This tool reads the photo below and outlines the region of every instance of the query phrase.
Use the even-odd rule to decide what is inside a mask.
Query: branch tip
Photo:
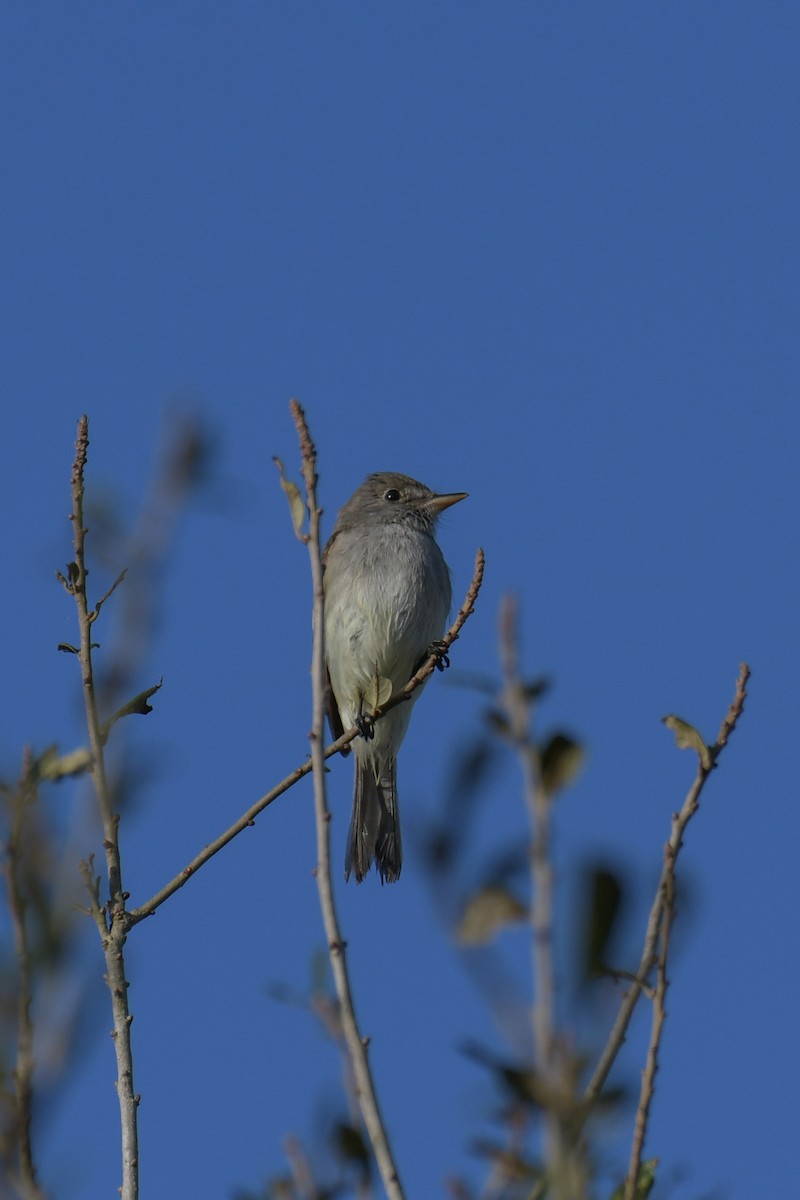
[[[88,416],[84,413],[79,419],[75,446],[76,454],[73,465],[72,476],[73,488],[79,488],[83,491],[83,476],[88,454],[89,439]]]
[[[749,666],[746,662],[741,662],[736,684],[734,697],[722,723],[715,748],[717,754],[726,745],[729,737],[735,728],[743,712],[745,702],[747,698],[747,686],[751,673]]]
[[[307,468],[314,473],[316,461],[316,450],[310,435],[303,407],[298,400],[293,398],[290,402],[290,412],[297,430],[304,469],[304,475]],[[316,474],[313,480],[316,484]]]

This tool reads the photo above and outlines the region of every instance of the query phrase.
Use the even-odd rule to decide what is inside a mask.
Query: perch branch
[[[127,913],[127,921],[132,925],[154,914],[161,905],[184,886],[187,881],[208,861],[246,828],[254,825],[256,817],[274,801],[312,771],[313,763],[310,757],[258,800],[227,829],[199,852],[183,870],[147,901]],[[483,551],[479,549],[476,556],[473,578],[460,610],[443,640],[445,649],[458,639],[462,627],[472,613],[483,579],[485,561]],[[403,688],[375,711],[373,719],[377,722],[396,706],[408,700],[412,693],[426,681],[436,668],[440,655],[439,651],[426,660]],[[326,760],[341,752],[361,733],[355,725],[323,750],[323,755]]]

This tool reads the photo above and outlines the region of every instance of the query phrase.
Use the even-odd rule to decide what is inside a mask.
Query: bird
[[[353,874],[360,884],[374,862],[382,882],[396,882],[402,870],[402,850],[397,791],[397,755],[421,688],[375,723],[369,720],[374,709],[402,689],[443,636],[452,598],[449,569],[433,534],[442,511],[466,498],[465,492],[437,493],[404,473],[378,472],[369,476],[340,510],[323,554],[328,714],[334,737],[357,724],[363,734],[355,742],[355,780],[353,806],[345,859],[345,880]]]

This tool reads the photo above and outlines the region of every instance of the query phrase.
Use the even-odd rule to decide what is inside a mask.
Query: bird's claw
[[[442,671],[450,666],[450,662],[448,654],[448,643],[443,639],[432,642],[427,648],[426,655],[429,659],[432,655],[436,657],[436,669]]]
[[[367,741],[373,740],[375,731],[373,718],[364,713],[360,713],[356,719],[356,725],[362,737]]]

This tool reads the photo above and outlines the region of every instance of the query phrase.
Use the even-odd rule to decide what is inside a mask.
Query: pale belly
[[[406,684],[432,642],[442,637],[450,601],[449,574],[440,552],[431,539],[424,546],[424,555],[413,542],[403,547],[402,535],[396,532],[380,546],[370,545],[368,561],[357,545],[336,547],[341,553],[335,571],[326,572],[326,655],[333,688],[345,729],[352,726],[364,708],[369,709],[376,693],[376,681],[388,680],[393,694]],[[376,740],[390,743],[395,752],[404,734],[412,706],[409,702],[398,707],[375,727]],[[408,565],[408,569],[397,570],[398,554]],[[344,562],[349,568],[346,573],[341,569]]]

